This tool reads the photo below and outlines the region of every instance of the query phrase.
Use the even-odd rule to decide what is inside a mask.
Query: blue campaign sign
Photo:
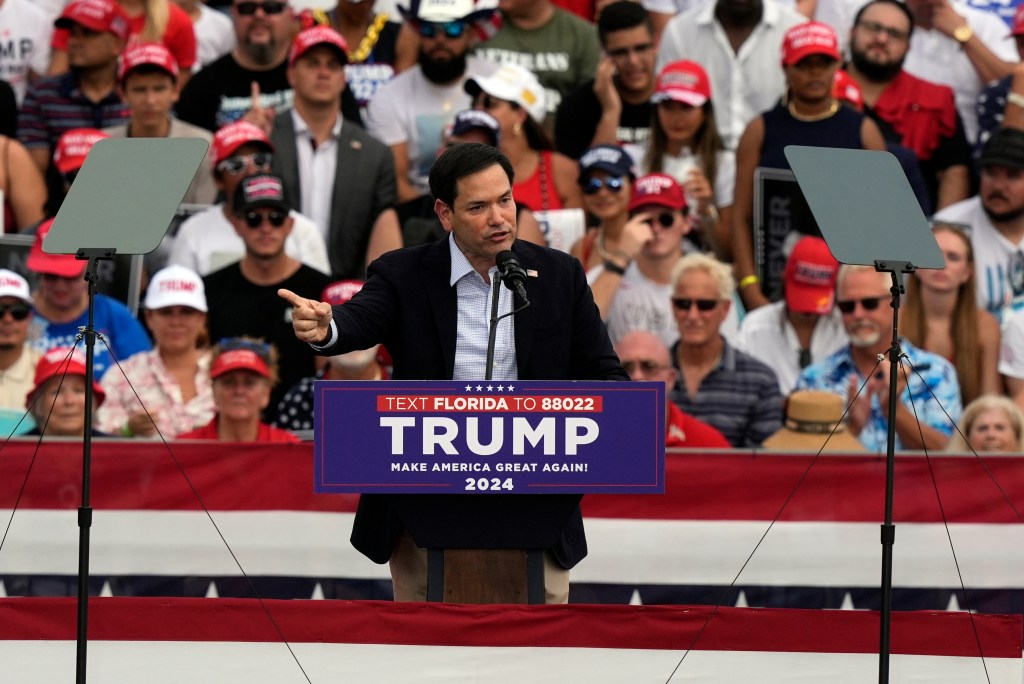
[[[665,383],[654,382],[488,381],[388,381],[362,382],[318,381],[315,385],[315,491],[323,493],[664,493]]]

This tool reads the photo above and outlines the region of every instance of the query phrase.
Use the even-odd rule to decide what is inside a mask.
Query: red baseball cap
[[[41,387],[51,378],[64,375],[76,375],[86,377],[85,357],[79,352],[67,347],[57,347],[46,352],[37,362],[34,379],[34,386],[26,396],[26,407],[31,406],[35,396]],[[105,400],[105,393],[100,385],[94,379],[93,390],[97,407]]]
[[[214,379],[234,370],[248,370],[268,379],[272,376],[266,363],[255,351],[249,349],[230,349],[218,355],[211,364],[210,377]]]
[[[629,212],[641,207],[654,205],[680,211],[685,210],[687,206],[685,195],[679,183],[671,176],[664,174],[651,174],[637,179],[634,184],[629,206]]]
[[[658,75],[655,90],[651,98],[652,103],[656,103],[671,100],[685,103],[695,107],[700,107],[711,98],[711,92],[710,83],[706,72],[700,65],[693,61],[683,60],[667,64]]]
[[[863,94],[860,86],[844,69],[840,69],[835,72],[833,83],[833,97],[842,102],[850,105],[858,111],[863,111]]]
[[[67,254],[49,254],[43,251],[42,246],[53,222],[53,218],[38,226],[34,241],[26,261],[27,268],[34,273],[52,275],[67,278],[76,278],[82,276],[87,265],[86,260],[79,260],[74,256]]]
[[[149,65],[157,67],[165,71],[176,80],[179,73],[177,62],[166,47],[159,43],[134,43],[123,52],[120,59],[118,74],[118,81],[123,84],[125,78],[131,70],[144,65]]]
[[[213,151],[212,160],[214,167],[222,161],[232,156],[237,149],[248,143],[258,143],[264,145],[269,151],[274,152],[274,147],[266,133],[258,126],[243,120],[239,120],[221,127],[214,135],[212,146]]]
[[[1014,15],[1010,36],[1015,36],[1024,35],[1024,4],[1019,4]]]
[[[840,62],[841,58],[836,32],[828,25],[820,22],[810,21],[792,27],[785,34],[782,47],[782,65],[790,66],[811,55],[823,55]]]
[[[332,283],[325,288],[321,296],[322,300],[334,306],[343,304],[350,300],[363,286],[363,281],[350,279],[348,280],[342,280]]]
[[[312,48],[321,45],[328,45],[336,48],[342,59],[342,63],[347,64],[348,60],[348,46],[343,36],[335,30],[327,26],[318,25],[302,31],[294,39],[289,52],[288,59],[289,67],[293,66],[296,60]]]
[[[60,173],[64,174],[80,169],[93,145],[98,141],[111,136],[97,129],[91,128],[78,128],[66,131],[59,138],[55,147],[53,161],[55,166]]]
[[[786,306],[791,310],[798,313],[828,314],[834,305],[836,276],[839,266],[822,238],[807,236],[798,241],[787,261],[784,273],[784,286]]]
[[[126,39],[129,34],[129,28],[128,19],[118,3],[113,0],[75,0],[66,6],[60,16],[55,20],[54,25],[58,28],[69,29],[76,24],[88,29],[99,32],[109,32],[122,39]]]

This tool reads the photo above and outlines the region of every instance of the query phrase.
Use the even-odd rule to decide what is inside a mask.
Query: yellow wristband
[[[739,289],[743,289],[751,285],[759,283],[759,279],[757,275],[752,274],[744,277],[739,281],[738,286]]]

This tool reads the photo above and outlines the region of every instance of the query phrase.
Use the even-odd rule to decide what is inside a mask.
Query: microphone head
[[[499,270],[505,270],[506,265],[510,264],[517,263],[517,258],[511,250],[503,250],[496,255],[496,264]]]

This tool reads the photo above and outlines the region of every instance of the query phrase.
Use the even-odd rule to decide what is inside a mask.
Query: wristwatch
[[[957,27],[953,32],[953,38],[962,45],[970,41],[974,34],[973,30],[969,25],[965,24]]]

